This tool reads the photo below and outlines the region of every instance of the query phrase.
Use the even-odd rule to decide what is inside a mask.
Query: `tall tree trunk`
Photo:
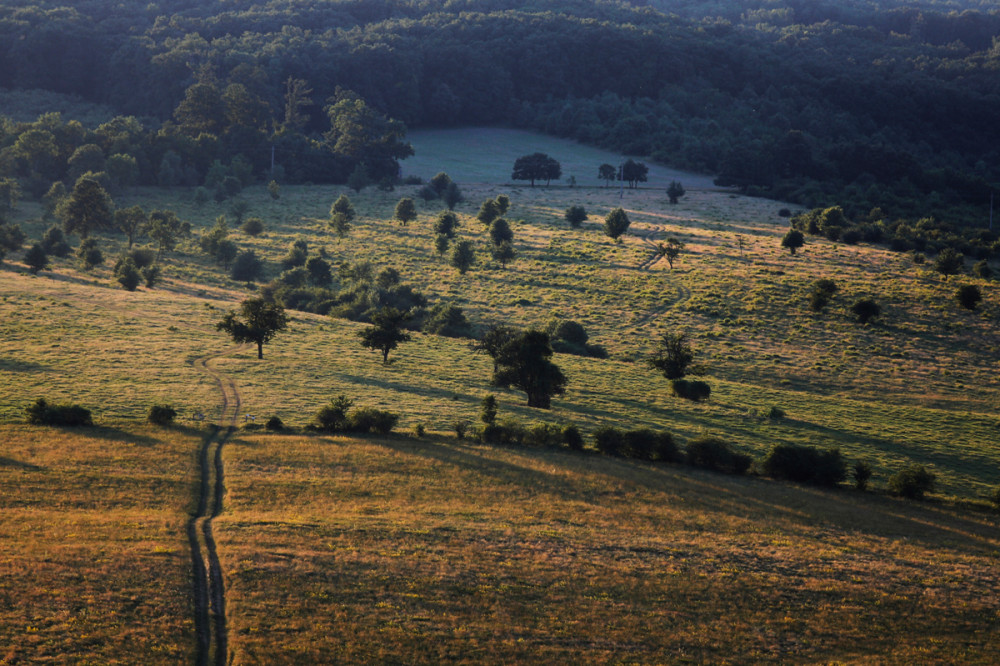
[[[263,346],[263,342],[259,341],[257,342],[258,350],[258,359],[262,359],[263,358],[262,349]]]

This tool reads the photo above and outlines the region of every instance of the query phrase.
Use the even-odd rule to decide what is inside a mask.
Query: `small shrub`
[[[567,222],[574,228],[579,228],[588,216],[584,207],[577,204],[566,209],[564,216]]]
[[[834,448],[823,452],[812,447],[780,444],[774,447],[763,461],[764,473],[774,478],[823,486],[833,486],[846,479],[846,464],[841,455],[839,449]]]
[[[70,427],[89,426],[93,425],[91,413],[88,409],[75,405],[50,405],[43,399],[39,398],[32,406],[26,408],[27,422],[33,425],[66,426]]]
[[[142,275],[131,257],[126,257],[124,260],[119,262],[115,269],[115,275],[118,282],[122,287],[129,291],[134,291],[138,287],[142,280]]]
[[[230,276],[233,280],[241,282],[252,282],[258,279],[263,274],[263,265],[253,250],[245,250],[239,252],[234,259],[230,272]]]
[[[575,425],[570,424],[564,426],[562,429],[562,441],[568,448],[574,451],[582,451],[584,447],[584,441],[582,435],[579,430]]]
[[[865,324],[881,315],[881,308],[873,299],[860,299],[852,306],[851,311],[857,318],[860,323]]]
[[[625,437],[623,431],[609,426],[604,426],[594,431],[593,436],[598,451],[605,455],[615,457],[625,457],[626,447]]]
[[[271,416],[265,424],[265,429],[269,431],[276,432],[284,430],[284,425],[281,419],[277,416]]]
[[[960,306],[969,310],[975,310],[982,298],[981,291],[977,285],[966,284],[959,287],[956,292],[955,297]]]
[[[975,263],[972,270],[975,275],[984,279],[992,278],[993,272],[986,260],[982,260]]]
[[[417,438],[422,438],[426,435],[426,431],[425,427],[423,423],[417,423],[414,428],[414,433]]]
[[[697,380],[676,379],[671,381],[672,393],[676,396],[696,402],[709,399],[711,392],[710,385],[703,381]]]
[[[862,491],[866,490],[869,481],[872,475],[873,471],[870,464],[864,461],[856,461],[852,470],[852,476],[854,480],[856,489]]]
[[[265,227],[263,221],[257,217],[248,217],[242,225],[241,228],[243,232],[252,237],[256,237],[262,233],[263,233]]]
[[[154,264],[139,270],[142,276],[146,287],[152,289],[159,280],[161,273],[161,269],[159,264]]]
[[[777,406],[772,406],[767,413],[767,418],[774,420],[778,420],[782,419],[786,416],[786,412]]]
[[[469,422],[464,420],[458,420],[453,422],[452,427],[456,435],[456,438],[461,441],[465,439],[469,426]]]
[[[343,394],[331,400],[328,405],[319,410],[314,419],[314,423],[316,428],[322,431],[333,432],[341,431],[345,429],[348,423],[347,413],[349,408],[353,405],[353,401],[349,399]]]
[[[173,424],[174,420],[177,415],[177,411],[170,405],[154,405],[149,408],[147,416],[147,421],[152,424],[163,426],[169,426]]]
[[[480,420],[485,424],[492,424],[496,422],[497,412],[497,401],[495,395],[491,394],[487,394],[481,402]]]
[[[745,474],[753,460],[747,455],[733,451],[728,443],[716,437],[707,436],[695,439],[689,442],[686,448],[686,461],[693,466],[714,471],[724,472],[739,475]]]
[[[934,474],[921,465],[912,465],[891,476],[888,483],[888,489],[891,494],[909,499],[923,499],[926,494],[934,491],[936,478]]]
[[[554,448],[561,447],[563,439],[562,434],[562,429],[559,425],[541,422],[537,422],[530,425],[526,430],[526,443],[532,446]]]
[[[952,275],[960,273],[964,265],[964,255],[951,247],[946,247],[940,252],[935,260],[935,269],[940,273],[946,275]]]
[[[367,433],[372,432],[382,435],[388,435],[397,424],[399,416],[391,412],[368,407],[361,407],[351,412],[348,416],[346,429],[351,432]]]

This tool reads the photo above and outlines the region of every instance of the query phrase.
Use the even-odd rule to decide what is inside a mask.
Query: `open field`
[[[989,663],[1000,648],[997,549],[1000,531],[991,519],[845,492],[821,492],[774,483],[626,463],[588,455],[499,449],[434,440],[265,437],[243,437],[228,451],[229,509],[218,530],[229,576],[230,623],[237,663],[297,662],[302,663],[715,663],[726,662]]]
[[[392,268],[431,300],[459,304],[472,322],[543,326],[554,316],[580,321],[611,358],[555,357],[570,383],[549,411],[526,408],[523,394],[490,387],[491,359],[471,352],[467,341],[417,333],[384,364],[358,342],[362,323],[292,312],[290,329],[265,346],[262,362],[214,330],[214,323],[256,288],[232,281],[189,240],[163,259],[163,283],[131,293],[115,288],[108,265],[84,274],[71,259],[55,259],[51,270],[30,277],[15,253],[0,269],[0,422],[1,556],[16,579],[1,592],[11,600],[0,613],[0,643],[20,646],[0,659],[121,661],[109,637],[123,633],[164,663],[190,658],[194,645],[185,523],[192,508],[201,427],[219,414],[218,386],[194,366],[204,356],[240,389],[242,421],[276,416],[300,429],[336,394],[401,414],[399,432],[425,426],[428,438],[361,439],[244,434],[226,445],[226,509],[214,523],[226,580],[230,644],[237,663],[407,661],[719,662],[734,654],[775,662],[989,663],[998,646],[996,514],[961,509],[966,500],[982,501],[1000,485],[1000,303],[992,282],[967,276],[943,277],[905,255],[811,238],[797,256],[781,251],[781,204],[695,187],[675,206],[661,189],[551,188],[491,184],[486,167],[463,182],[459,235],[476,243],[478,264],[464,277],[434,253],[432,223],[443,204],[416,199],[420,217],[405,228],[390,220],[396,202],[420,189],[411,185],[388,192],[321,186],[283,187],[277,202],[258,186],[241,195],[268,229],[256,239],[234,230],[231,237],[266,260],[269,279],[294,239],[327,249],[333,263],[364,261]],[[666,429],[682,441],[709,433],[760,459],[777,442],[840,448],[848,459],[871,461],[879,490],[892,472],[916,461],[937,473],[940,495],[961,501],[921,505],[846,490],[823,492],[787,485],[552,451],[491,449],[454,439],[454,421],[476,421],[481,398],[497,393],[501,418],[576,424],[586,433],[601,425]],[[687,331],[712,388],[712,400],[696,404],[670,396],[669,383],[643,363],[658,334]],[[482,199],[508,193],[518,259],[505,270],[489,258],[486,233],[474,217]],[[173,209],[201,232],[228,210],[228,204],[195,204],[191,190],[137,190],[118,198],[118,205]],[[102,428],[79,432],[23,427],[24,409],[39,398],[89,407]],[[331,202],[346,192],[360,215],[347,239],[334,237],[325,222]],[[621,204],[632,219],[631,231],[617,245],[599,231],[604,214]],[[810,311],[807,291],[817,278],[834,278],[841,289],[825,313]],[[164,432],[139,425],[151,404],[176,406],[181,428]],[[852,321],[846,309],[862,295],[876,298],[885,316],[868,327]],[[21,203],[16,219],[34,240],[49,226],[36,204]],[[975,313],[959,309],[952,294],[963,282],[981,285],[985,299]],[[672,271],[650,245],[669,236],[687,244]],[[584,205],[591,218],[575,231],[561,218],[568,205]],[[454,163],[429,153],[425,178]],[[101,238],[107,257],[117,254],[121,237]],[[559,147],[537,138],[537,149],[555,155]],[[787,417],[765,418],[774,405]]]
[[[190,663],[195,649],[190,606],[190,557],[183,531],[195,485],[195,456],[200,434],[181,430],[96,428],[78,431],[7,425],[0,427],[0,567],[4,571],[0,599],[0,664],[78,663],[131,664],[141,654],[145,663]]]

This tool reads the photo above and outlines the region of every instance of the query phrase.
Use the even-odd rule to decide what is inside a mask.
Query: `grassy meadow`
[[[257,287],[233,281],[197,248],[197,234],[228,213],[229,202],[197,204],[192,190],[136,189],[116,198],[117,205],[173,209],[197,232],[162,260],[163,282],[129,293],[112,284],[111,260],[88,274],[69,257],[31,277],[14,253],[0,267],[0,468],[3,510],[0,556],[25,577],[4,588],[9,599],[29,599],[0,616],[0,644],[18,644],[31,627],[39,654],[114,662],[99,646],[115,623],[102,616],[77,633],[73,610],[51,600],[93,597],[102,609],[127,604],[129,627],[168,661],[193,649],[187,582],[190,566],[183,526],[192,501],[199,428],[219,415],[219,387],[192,365],[201,356],[236,382],[247,422],[276,415],[293,428],[305,427],[318,409],[338,394],[400,414],[399,433],[423,427],[429,436],[362,439],[244,434],[226,447],[226,511],[214,524],[227,579],[230,640],[237,663],[453,661],[718,662],[738,653],[753,661],[987,662],[996,649],[996,567],[996,515],[956,508],[991,495],[1000,484],[1000,303],[992,282],[969,276],[943,277],[908,255],[812,238],[794,257],[781,249],[782,204],[715,190],[697,177],[671,172],[625,194],[577,175],[577,186],[530,187],[508,182],[512,156],[538,150],[562,159],[566,176],[618,157],[543,137],[492,131],[482,134],[417,133],[404,171],[427,178],[446,170],[463,189],[458,236],[475,242],[478,263],[462,276],[434,251],[432,224],[444,204],[417,198],[419,185],[357,192],[334,186],[283,186],[276,201],[259,185],[240,195],[267,229],[255,239],[234,228],[229,236],[264,259],[271,279],[293,240],[326,250],[334,264],[363,261],[392,268],[431,300],[458,304],[474,325],[544,326],[553,316],[579,321],[610,358],[554,357],[570,381],[549,411],[526,408],[523,394],[490,387],[491,359],[471,352],[468,341],[418,333],[392,353],[390,366],[357,339],[363,324],[298,312],[257,361],[255,348],[237,352],[213,324]],[[870,461],[877,490],[900,467],[919,462],[938,475],[938,495],[961,502],[915,505],[876,494],[833,492],[550,451],[491,449],[456,440],[452,424],[476,419],[485,394],[498,395],[501,418],[576,424],[586,433],[601,425],[666,429],[680,440],[714,434],[760,459],[777,442],[840,448],[848,459]],[[698,404],[671,396],[669,383],[644,364],[660,333],[686,331],[712,388],[711,400]],[[518,258],[505,269],[489,257],[487,235],[475,215],[483,199],[507,193]],[[38,398],[90,407],[101,428],[80,433],[23,426],[24,409]],[[330,204],[345,192],[359,212],[349,236],[338,240],[326,223]],[[177,431],[155,431],[140,425],[152,404],[172,404],[179,412]],[[819,278],[833,278],[841,288],[825,312],[809,310],[808,289]],[[624,206],[633,223],[619,244],[602,235],[601,221],[615,206]],[[36,241],[49,225],[37,204],[23,202],[15,220]],[[884,315],[862,327],[847,312],[864,295],[877,299]],[[979,284],[985,297],[975,312],[959,309],[953,292],[964,283]],[[414,196],[420,217],[405,227],[390,219],[398,199]],[[686,244],[672,270],[652,246],[670,236]],[[131,559],[143,561],[101,596],[89,591]],[[577,230],[562,220],[569,205],[583,205],[591,217]],[[663,190],[671,178],[684,182],[689,194],[672,206]],[[99,239],[107,257],[117,256],[124,239],[110,234]],[[478,144],[495,158],[464,161]],[[161,606],[162,620],[150,619],[148,603]],[[787,416],[766,418],[773,406]]]

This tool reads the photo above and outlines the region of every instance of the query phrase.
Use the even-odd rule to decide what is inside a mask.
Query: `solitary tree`
[[[117,210],[114,214],[114,223],[116,228],[126,235],[128,245],[128,249],[131,249],[135,241],[145,232],[148,221],[148,217],[143,209],[139,206],[133,206],[131,207]]]
[[[157,258],[164,252],[173,251],[180,239],[191,234],[190,223],[180,220],[174,211],[167,210],[163,211],[154,211],[149,215],[148,230],[148,235],[157,245],[158,249]]]
[[[501,243],[494,246],[492,252],[493,258],[500,263],[503,268],[517,257],[517,253],[511,241],[504,240]]]
[[[804,244],[804,237],[802,232],[797,229],[791,229],[783,236],[781,243],[782,246],[788,249],[791,255],[795,255],[797,249],[802,247]]]
[[[606,235],[613,239],[617,240],[620,236],[626,232],[630,225],[630,221],[624,210],[620,206],[609,212],[604,221],[604,231]]]
[[[495,360],[496,364],[493,382],[498,387],[514,387],[527,393],[528,406],[544,409],[550,409],[552,396],[564,393],[567,380],[561,369],[550,360],[553,354],[548,333],[536,330],[530,330],[522,333],[507,342],[500,350]]]
[[[216,325],[217,330],[227,332],[236,343],[257,343],[258,359],[263,359],[262,349],[264,344],[270,341],[278,332],[283,331],[287,328],[288,320],[286,313],[280,304],[261,298],[251,298],[242,302],[239,313],[231,311],[220,321]]]
[[[78,180],[71,193],[61,206],[60,214],[66,233],[74,233],[85,239],[92,232],[111,227],[113,222],[113,204],[110,197],[101,185],[95,180],[86,177]]]
[[[579,228],[581,225],[588,217],[586,211],[583,206],[575,205],[566,209],[564,216],[567,222],[574,228]]]
[[[349,199],[345,194],[341,194],[336,201],[332,204],[329,214],[330,218],[329,225],[341,239],[350,231],[351,223],[355,218],[356,214],[353,206]]]
[[[471,241],[465,240],[461,240],[456,243],[453,248],[450,260],[451,265],[458,269],[460,274],[464,274],[475,262],[475,253]]]
[[[511,177],[512,180],[528,180],[533,188],[536,180],[545,180],[547,185],[552,180],[558,180],[561,176],[561,165],[554,159],[543,153],[535,153],[517,158],[514,165]]]
[[[513,232],[507,222],[504,218],[498,218],[491,223],[489,230],[489,236],[494,246],[498,246],[505,242],[511,243],[514,237]]]
[[[639,182],[646,182],[648,177],[648,167],[643,163],[629,159],[622,165],[621,172],[619,176],[620,180],[627,182],[630,189],[635,189]]]
[[[398,220],[404,226],[410,221],[417,219],[417,211],[413,199],[409,198],[403,198],[397,203],[394,214],[394,219]]]
[[[664,333],[657,345],[653,353],[647,361],[650,366],[661,371],[665,378],[673,380],[682,378],[688,373],[694,358],[694,354],[685,333]]]
[[[684,196],[687,192],[680,182],[672,180],[667,189],[667,193],[671,204],[677,204],[680,197]]]
[[[599,166],[599,178],[605,181],[607,187],[609,186],[611,181],[615,180],[617,174],[617,170],[613,165],[604,163]]]
[[[442,198],[446,204],[449,210],[453,210],[456,205],[461,202],[464,198],[458,185],[454,182],[450,182],[443,193]]]
[[[383,356],[383,364],[389,365],[388,357],[390,352],[397,347],[400,342],[406,342],[412,338],[402,330],[403,322],[408,318],[408,313],[392,307],[385,307],[375,312],[371,318],[373,325],[357,333],[362,339],[362,345],[368,349],[381,351]]]
[[[667,239],[666,244],[660,244],[658,247],[658,251],[660,255],[666,258],[672,271],[674,261],[685,247],[684,243],[673,237]]]

